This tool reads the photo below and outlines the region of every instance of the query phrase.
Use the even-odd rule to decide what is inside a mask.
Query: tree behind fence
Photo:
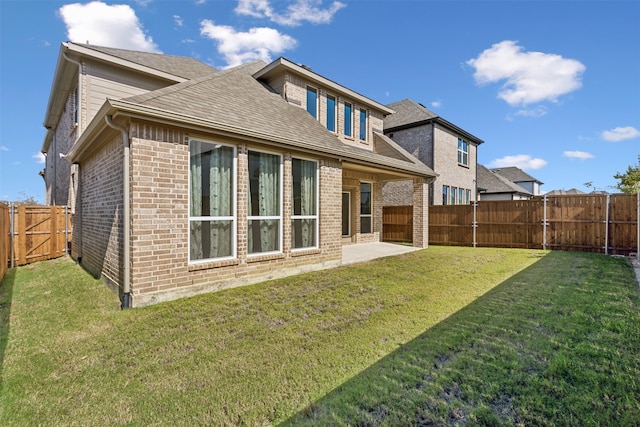
[[[476,204],[474,218],[474,205],[429,206],[429,244],[467,246],[570,250],[626,255],[636,252],[638,247],[638,195],[594,195],[550,196],[518,201],[481,201]],[[410,223],[412,216],[412,206],[399,207],[384,207],[383,239],[387,241],[410,241]],[[393,218],[386,215],[389,210],[393,210]],[[405,224],[405,234],[401,234],[402,224]],[[394,223],[393,227],[387,227],[390,220]]]

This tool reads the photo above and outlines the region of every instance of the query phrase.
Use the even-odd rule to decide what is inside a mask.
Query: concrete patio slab
[[[376,242],[374,243],[364,243],[345,245],[342,248],[342,265],[350,264],[359,262],[363,262],[378,258],[398,255],[422,249],[420,248],[404,245],[381,242]]]

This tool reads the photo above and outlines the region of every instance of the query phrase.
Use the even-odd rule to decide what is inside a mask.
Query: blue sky
[[[608,190],[617,183],[613,175],[637,164],[640,153],[640,1],[620,1],[427,1],[215,0],[83,2],[0,0],[0,200],[17,200],[26,195],[44,201],[44,184],[37,172],[44,167],[39,153],[45,133],[42,124],[61,41],[72,41],[194,57],[219,69],[256,59],[269,61],[282,55],[383,104],[409,98],[421,103],[437,114],[485,141],[479,148],[479,162],[489,167],[518,166],[544,183],[543,192],[555,189]]]

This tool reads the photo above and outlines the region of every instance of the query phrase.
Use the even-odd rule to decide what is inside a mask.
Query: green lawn
[[[476,248],[432,247],[428,250],[121,312],[116,296],[66,258],[10,270],[0,289],[0,426],[56,425],[77,426],[140,425],[328,425],[374,426],[379,425],[638,425],[640,418],[640,314],[637,282],[625,260],[593,254]]]

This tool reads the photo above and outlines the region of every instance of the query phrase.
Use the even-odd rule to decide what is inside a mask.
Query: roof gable
[[[515,167],[505,167],[501,168],[494,168],[490,170],[497,173],[515,183],[522,182],[534,182],[539,184],[543,184],[542,182],[528,174],[519,168]]]
[[[479,190],[484,193],[517,193],[532,196],[532,193],[521,187],[495,171],[487,168],[485,166],[478,164],[477,173],[477,186]]]

